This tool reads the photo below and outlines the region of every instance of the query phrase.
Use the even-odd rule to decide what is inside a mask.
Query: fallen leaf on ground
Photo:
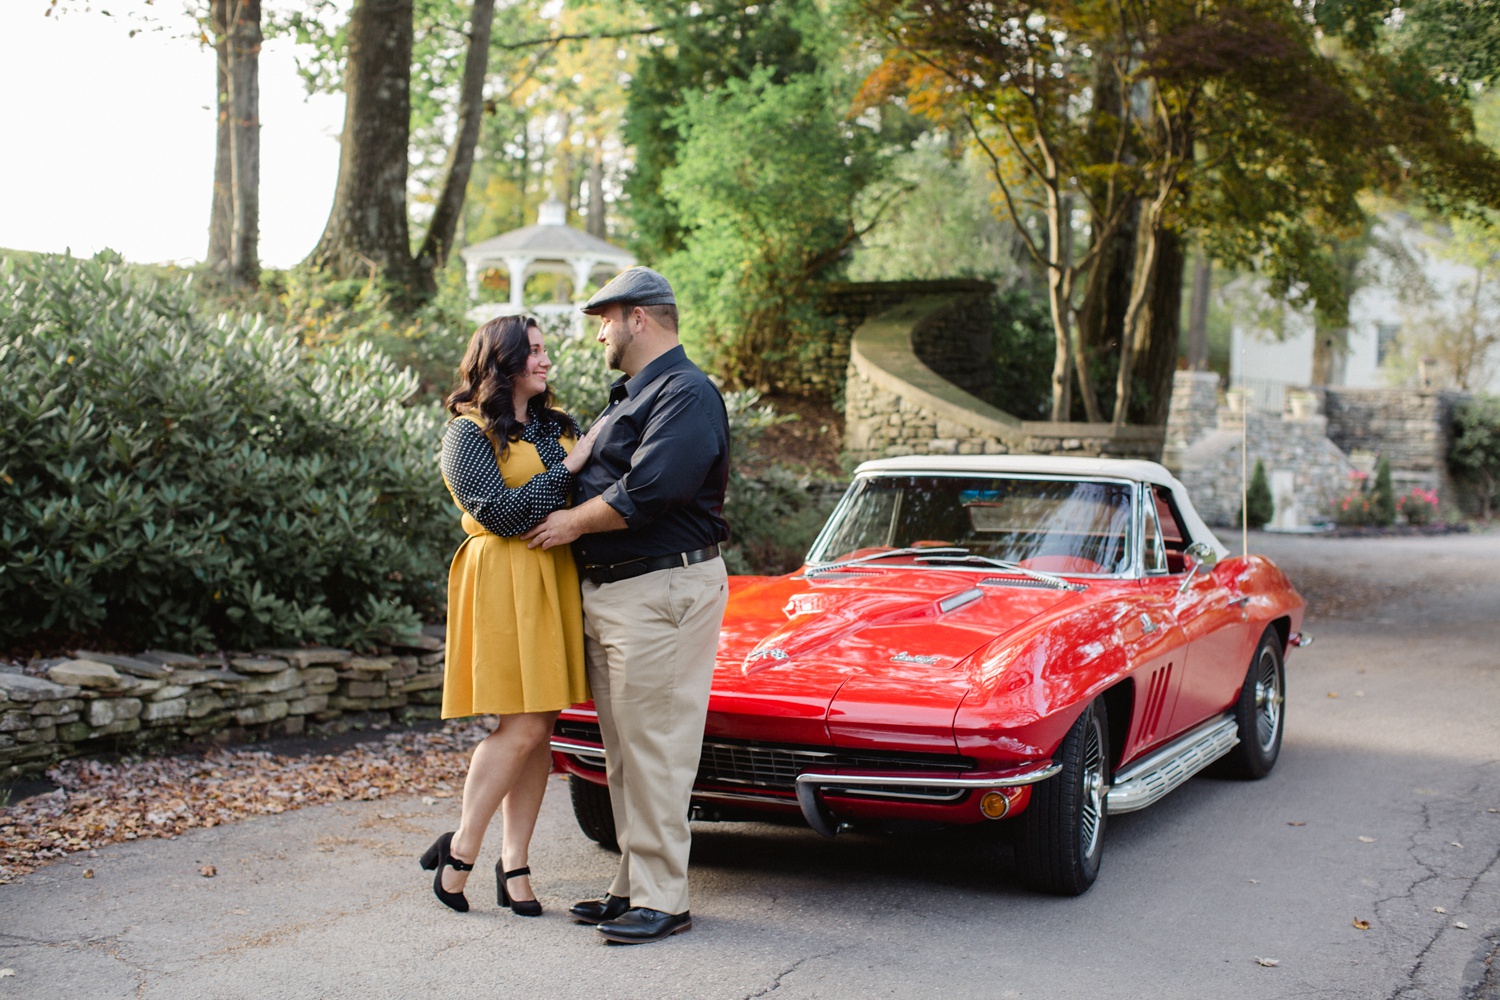
[[[1371,926],[1370,921],[1356,917],[1352,922],[1352,926],[1357,929],[1364,930],[1368,930]]]
[[[113,762],[85,759],[64,760],[45,773],[59,788],[51,794],[32,797],[0,809],[0,885],[73,854],[124,841],[173,837],[194,828],[214,827],[257,815],[275,814],[311,805],[350,800],[375,801],[387,795],[451,795],[465,777],[474,745],[491,733],[481,720],[451,723],[440,729],[387,734],[381,741],[357,745],[338,753],[286,756],[251,747],[221,748],[170,757],[129,757]]]
[[[1467,923],[1460,921],[1455,921],[1453,924],[1454,927],[1458,929],[1467,930],[1468,928]]]
[[[1327,697],[1333,699],[1335,699],[1339,697],[1336,692],[1328,692]]]
[[[199,874],[206,878],[211,878],[216,876],[217,872],[216,866],[212,865],[202,865],[199,870]]]
[[[1305,821],[1288,821],[1287,825],[1295,827],[1301,827],[1306,825]]]
[[[1257,964],[1263,967],[1276,967],[1279,963],[1279,959],[1262,957],[1257,957],[1255,960]]]
[[[1435,906],[1433,909],[1435,913],[1442,914],[1446,914],[1448,911],[1443,907],[1439,906]]]
[[[91,869],[85,869],[83,873],[82,877],[86,879],[90,879],[94,878],[94,871]]]
[[[1372,843],[1376,842],[1376,839],[1372,837],[1362,835],[1358,837],[1359,841],[1363,843]]]

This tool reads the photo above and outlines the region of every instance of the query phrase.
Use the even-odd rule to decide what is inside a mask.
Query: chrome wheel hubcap
[[[1083,769],[1082,782],[1083,798],[1080,829],[1082,850],[1085,857],[1092,857],[1100,841],[1106,789],[1104,771],[1105,761],[1101,730],[1097,719],[1091,719],[1085,735],[1083,751]]]
[[[1282,676],[1274,650],[1263,649],[1258,660],[1255,681],[1255,712],[1257,743],[1261,751],[1269,751],[1274,745],[1281,726],[1284,695],[1282,688]]]

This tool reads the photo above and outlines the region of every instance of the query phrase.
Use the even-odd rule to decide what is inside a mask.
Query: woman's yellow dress
[[[441,714],[444,719],[482,714],[507,714],[553,711],[587,700],[579,578],[569,546],[530,549],[525,540],[492,534],[465,511],[461,525],[468,536],[454,555],[449,576],[446,660]],[[496,447],[496,459],[507,488],[518,488],[546,469],[534,444],[516,440],[502,460]],[[575,441],[566,435],[558,442],[569,452]]]

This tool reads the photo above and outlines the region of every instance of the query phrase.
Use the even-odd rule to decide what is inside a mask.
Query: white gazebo
[[[507,312],[577,316],[577,306],[596,271],[611,276],[635,264],[635,257],[619,247],[566,224],[566,205],[554,196],[538,207],[538,224],[510,231],[460,250],[465,262],[470,293],[478,297],[480,275],[487,270],[504,267],[509,273],[510,298],[508,303],[483,303],[469,312],[470,319],[481,322]],[[537,273],[556,273],[571,276],[575,303],[534,303],[528,308],[524,301],[524,287],[526,279]]]

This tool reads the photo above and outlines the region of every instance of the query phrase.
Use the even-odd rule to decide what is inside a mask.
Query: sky
[[[212,190],[214,143],[214,64],[212,52],[183,36],[193,24],[170,0],[152,7],[167,30],[128,35],[139,22],[82,10],[45,18],[46,0],[0,0],[0,123],[5,138],[0,147],[0,248],[90,255],[108,247],[137,262],[194,262],[204,258]],[[309,99],[297,74],[289,42],[268,41],[260,59],[261,122],[261,259],[264,266],[292,266],[312,249],[326,221],[336,179],[344,98],[322,94]],[[120,9],[140,5],[120,0]]]

